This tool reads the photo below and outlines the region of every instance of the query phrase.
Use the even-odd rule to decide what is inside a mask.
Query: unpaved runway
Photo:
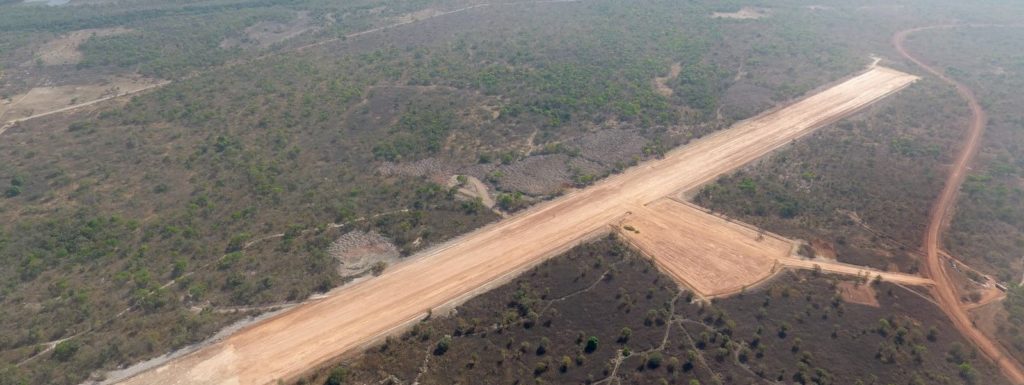
[[[971,89],[957,81],[936,70],[908,52],[904,45],[907,36],[914,33],[927,30],[953,27],[947,25],[917,28],[899,32],[892,39],[893,46],[905,57],[943,81],[955,87],[958,93],[968,104],[972,113],[972,119],[963,146],[950,171],[944,186],[930,213],[930,219],[924,241],[926,259],[922,267],[922,273],[935,280],[936,285],[933,291],[937,301],[950,318],[957,329],[980,349],[984,355],[997,363],[1003,373],[1015,384],[1024,384],[1024,368],[1022,364],[1004,352],[999,345],[974,326],[966,310],[961,304],[954,285],[948,276],[939,254],[941,235],[951,218],[960,187],[966,177],[967,169],[978,150],[987,119],[986,114]]]
[[[224,340],[128,380],[124,384],[157,385],[186,384],[268,384],[280,379],[289,380],[311,367],[358,348],[423,317],[431,309],[456,304],[511,279],[520,272],[581,242],[596,233],[604,232],[632,206],[645,204],[684,189],[691,189],[785,145],[823,125],[855,111],[912,83],[916,77],[880,66],[786,108],[744,122],[672,152],[663,159],[644,163],[626,172],[481,229],[394,266],[382,276],[339,289],[320,302],[303,305],[267,321],[248,328]]]

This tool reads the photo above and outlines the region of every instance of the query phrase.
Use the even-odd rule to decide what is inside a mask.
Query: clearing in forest
[[[597,235],[607,233],[630,210],[684,190],[690,190],[792,142],[829,123],[853,113],[911,84],[918,77],[878,66],[808,98],[705,137],[667,154],[664,158],[641,164],[593,185],[542,204],[411,257],[385,271],[381,276],[337,289],[318,302],[304,304],[170,362],[126,380],[126,384],[166,385],[179,384],[262,384],[293,380],[311,368],[320,366],[347,352],[354,352],[414,324],[431,313],[455,306],[474,296],[509,281],[522,272]]]

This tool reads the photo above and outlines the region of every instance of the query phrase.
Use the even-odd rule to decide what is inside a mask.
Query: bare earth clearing
[[[135,76],[130,77],[114,77],[103,84],[71,85],[48,87],[36,87],[23,94],[15,95],[8,101],[0,102],[0,126],[50,114],[57,113],[117,97],[135,93],[165,84],[167,82]],[[0,127],[0,134],[5,130]]]
[[[735,12],[716,12],[712,13],[712,18],[727,19],[737,19],[741,20],[750,19],[758,19],[770,16],[770,12],[766,9],[751,7],[744,7]]]
[[[912,275],[886,272],[824,259],[804,259],[795,255],[800,243],[762,230],[706,212],[698,207],[668,199],[663,199],[647,205],[634,207],[622,223],[621,234],[652,259],[666,273],[706,298],[735,294],[764,281],[783,268],[802,269],[865,277],[865,281],[880,276],[886,281],[911,285],[932,285],[932,280]]]
[[[82,58],[82,54],[78,49],[81,44],[93,36],[99,37],[116,35],[130,32],[132,30],[124,28],[118,27],[113,28],[85,29],[71,32],[64,36],[46,43],[38,51],[37,58],[45,65],[63,65],[76,64],[80,62]],[[36,63],[32,61],[21,64],[24,66],[34,65]]]
[[[344,353],[354,351],[415,322],[431,312],[450,307],[509,280],[521,272],[597,234],[604,233],[631,208],[683,190],[695,188],[721,174],[745,164],[911,84],[917,77],[879,66],[827,90],[789,106],[706,137],[671,153],[661,160],[645,163],[586,189],[579,190],[429,250],[396,265],[381,276],[339,289],[320,302],[303,305],[167,364],[122,382],[126,384],[166,385],[175,384],[263,384],[296,378],[309,368],[326,363]]]
[[[703,297],[711,297],[739,291],[772,275],[776,270],[778,259],[790,256],[795,250],[796,242],[769,234],[759,234],[757,230],[706,212],[686,204],[667,199],[663,199],[649,205],[635,207],[622,223],[622,233],[628,241],[653,259],[658,266],[669,275],[688,286]]]

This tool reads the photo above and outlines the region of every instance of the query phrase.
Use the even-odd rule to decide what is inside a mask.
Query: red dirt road
[[[123,384],[154,385],[236,385],[265,384],[291,379],[346,352],[356,351],[421,319],[430,312],[452,306],[511,279],[519,273],[609,228],[633,206],[643,205],[682,190],[691,189],[758,158],[844,116],[849,115],[911,84],[917,77],[879,66],[862,74],[780,110],[770,112],[694,142],[668,154],[662,159],[645,163],[589,187],[545,203],[410,258],[386,271],[383,275],[333,291],[323,300],[303,305],[241,331],[225,339],[124,381]]]
[[[892,44],[903,56],[933,75],[956,88],[961,97],[966,100],[972,113],[972,120],[962,148],[950,170],[948,178],[938,198],[931,209],[930,220],[924,240],[926,259],[921,271],[925,276],[933,279],[936,284],[932,290],[938,302],[960,332],[980,349],[984,355],[995,361],[1006,377],[1016,384],[1024,384],[1024,367],[1016,360],[1007,354],[994,342],[972,324],[966,310],[961,305],[955,287],[948,276],[939,254],[941,235],[951,218],[959,190],[966,176],[967,168],[977,153],[987,121],[987,117],[972,90],[963,84],[936,70],[911,54],[904,45],[907,36],[920,31],[954,27],[950,25],[942,25],[911,29],[898,32],[892,39]]]

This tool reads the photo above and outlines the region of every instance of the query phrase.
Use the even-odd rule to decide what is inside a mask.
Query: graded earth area
[[[649,205],[635,208],[622,223],[622,236],[653,259],[660,269],[704,297],[711,297],[740,291],[767,278],[777,271],[777,260],[792,255],[797,247],[796,242],[769,234],[761,233],[755,229],[703,211],[695,207],[668,199],[663,199]]]
[[[634,206],[623,220],[619,231],[625,239],[652,259],[666,274],[704,298],[722,297],[737,294],[763,282],[783,269],[814,270],[858,277],[865,280],[879,278],[884,281],[914,286],[932,286],[933,280],[915,275],[887,272],[825,259],[800,257],[797,253],[800,243],[712,213],[698,207],[666,198],[643,206]]]
[[[917,77],[887,68],[877,67],[785,108],[768,113],[702,139],[666,155],[663,159],[646,163],[585,189],[574,192],[410,258],[379,277],[333,291],[326,300],[304,305],[167,364],[122,382],[126,384],[261,384],[293,379],[310,369],[394,333],[436,310],[452,306],[506,281],[521,272],[589,238],[609,230],[609,225],[619,219],[632,206],[645,204],[682,190],[692,189],[725,172],[745,164],[911,84]]]

